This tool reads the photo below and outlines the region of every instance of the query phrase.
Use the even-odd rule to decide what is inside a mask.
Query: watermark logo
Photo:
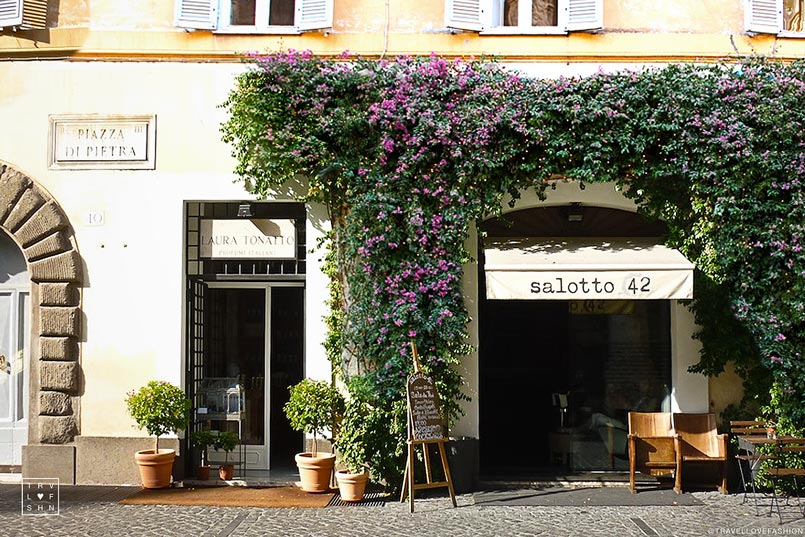
[[[59,478],[22,478],[21,507],[22,515],[33,516],[59,515]]]

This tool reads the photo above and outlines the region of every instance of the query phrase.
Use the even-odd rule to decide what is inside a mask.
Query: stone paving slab
[[[697,505],[702,503],[692,493],[677,494],[671,489],[644,490],[634,494],[626,487],[554,487],[547,487],[507,490],[492,490],[475,493],[473,497],[475,505],[526,506],[656,506]]]
[[[119,500],[138,491],[138,487],[60,487],[60,515],[34,516],[20,514],[21,490],[19,485],[0,485],[0,536],[50,537],[67,536],[191,536],[218,537],[241,536],[326,537],[471,536],[589,536],[608,535],[640,537],[722,535],[805,535],[805,520],[794,505],[786,509],[784,523],[779,525],[777,516],[756,516],[754,505],[742,503],[742,495],[723,495],[713,492],[692,493],[700,504],[665,506],[496,506],[476,505],[471,494],[457,496],[458,508],[453,508],[447,497],[433,497],[416,500],[414,513],[409,513],[409,504],[391,500],[381,507],[269,508],[150,506],[120,505]]]

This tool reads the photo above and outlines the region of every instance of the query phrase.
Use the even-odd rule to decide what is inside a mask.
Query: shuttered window
[[[567,25],[566,27],[568,31],[578,31],[598,29],[603,26],[602,22],[603,4],[603,0],[567,0]]]
[[[805,0],[746,0],[745,9],[745,25],[748,33],[781,34],[787,36],[801,37],[805,35]]]
[[[197,29],[215,29],[217,25],[217,0],[177,0],[177,16],[176,26]]]
[[[22,30],[33,29],[45,29],[47,26],[47,0],[0,0],[0,28],[9,27],[15,27]]]
[[[16,26],[22,23],[22,0],[0,0],[0,27]]]
[[[747,0],[747,5],[745,14],[747,31],[752,32],[778,34],[782,29],[782,8],[783,0]]]
[[[313,30],[317,29],[328,28],[332,26],[333,12],[332,8],[333,4],[332,0],[297,0],[297,25],[300,30]]]
[[[480,31],[483,27],[481,16],[481,6],[482,0],[447,0],[447,26],[460,29]]]
[[[448,27],[466,30],[480,31],[486,33],[536,34],[565,33],[573,31],[584,31],[600,29],[603,25],[603,0],[446,0],[446,18]]]
[[[305,31],[328,28],[332,27],[333,13],[333,0],[176,0],[176,25],[180,27],[238,33],[281,33]]]

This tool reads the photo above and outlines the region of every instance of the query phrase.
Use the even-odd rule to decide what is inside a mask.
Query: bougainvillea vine
[[[527,188],[549,196],[544,179],[558,175],[583,182],[613,182],[643,213],[668,223],[670,245],[682,250],[697,266],[696,316],[704,349],[697,370],[716,375],[731,360],[744,372],[762,370],[774,381],[772,412],[785,428],[805,426],[805,280],[803,183],[805,170],[805,64],[752,59],[709,65],[669,65],[663,68],[556,79],[525,78],[489,60],[448,60],[437,56],[372,60],[352,57],[322,58],[307,52],[291,51],[255,57],[224,104],[230,116],[222,128],[225,141],[232,145],[238,172],[249,191],[264,197],[291,185],[300,199],[327,205],[332,225],[328,271],[333,281],[328,351],[355,398],[374,413],[376,451],[364,449],[388,483],[399,482],[404,425],[404,381],[411,368],[409,341],[417,341],[426,371],[435,378],[449,418],[456,418],[463,398],[459,359],[467,353],[467,314],[462,283],[469,256],[465,244],[476,222],[501,212],[505,198],[514,203]]]

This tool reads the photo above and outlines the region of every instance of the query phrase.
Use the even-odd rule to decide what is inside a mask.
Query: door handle
[[[4,355],[0,355],[0,371],[10,374],[10,372],[8,366],[9,365],[7,359]]]

